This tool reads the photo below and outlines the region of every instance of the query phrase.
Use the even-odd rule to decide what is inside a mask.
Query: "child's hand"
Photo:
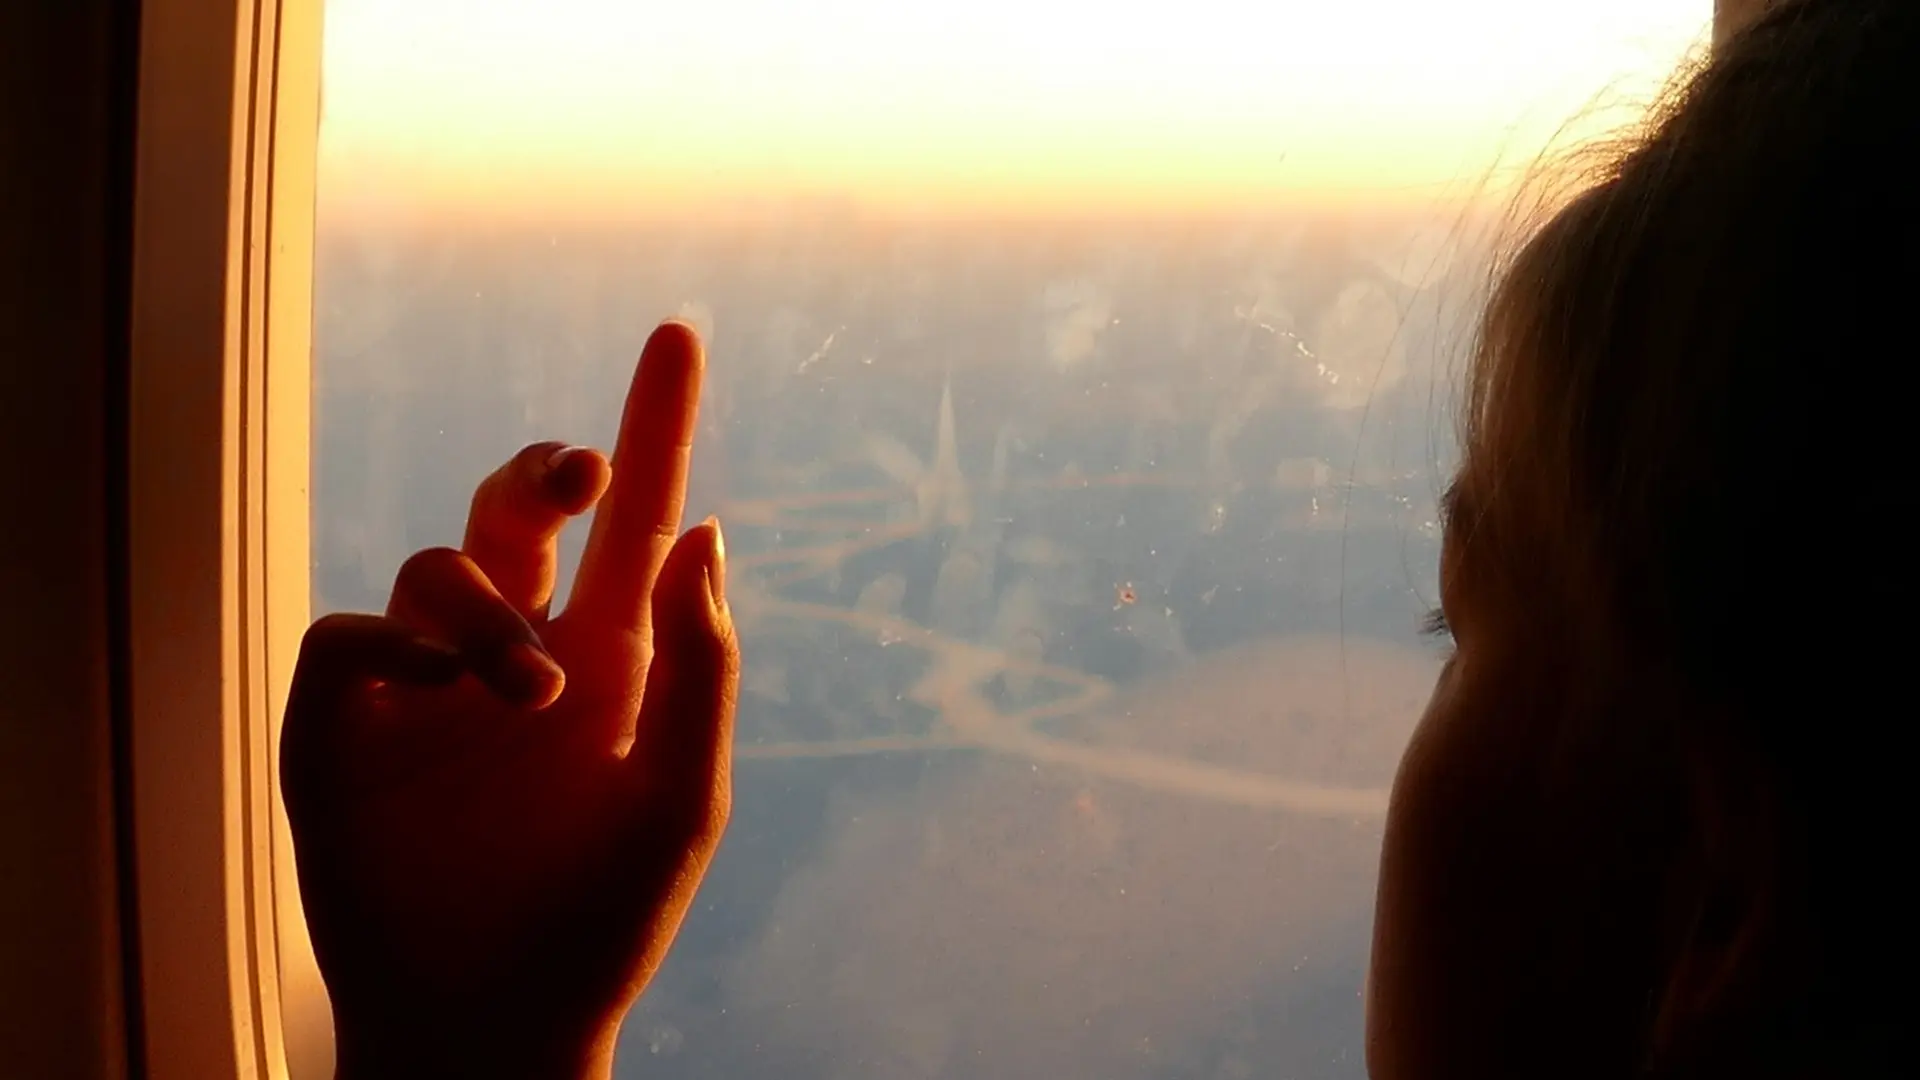
[[[479,486],[462,548],[419,551],[400,569],[386,615],[329,615],[308,630],[293,680],[281,748],[283,785],[311,937],[333,1006],[340,1076],[605,1076],[620,1021],[664,957],[725,828],[730,800],[730,743],[739,653],[723,596],[724,550],[716,522],[678,535],[703,363],[701,344],[689,327],[669,322],[649,339],[631,389],[611,465],[597,453],[550,443],[527,448]],[[600,504],[566,610],[550,618],[558,534],[565,520]]]

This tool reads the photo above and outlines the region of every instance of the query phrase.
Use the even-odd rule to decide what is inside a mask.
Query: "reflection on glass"
[[[1483,0],[1412,17],[1393,4],[1181,17],[1047,5],[762,4],[647,10],[622,4],[331,4],[318,285],[315,608],[375,608],[407,552],[458,537],[472,483],[523,443],[550,438],[607,443],[635,350],[657,318],[676,314],[701,326],[712,358],[690,514],[720,513],[733,557],[729,588],[746,652],[735,823],[694,918],[624,1035],[623,1076],[881,1078],[1362,1076],[1360,992],[1385,791],[1438,664],[1416,627],[1435,591],[1436,499],[1450,454],[1446,357],[1481,278],[1502,175],[1611,79],[1645,90],[1705,28],[1708,4],[1649,1],[1566,15]]]

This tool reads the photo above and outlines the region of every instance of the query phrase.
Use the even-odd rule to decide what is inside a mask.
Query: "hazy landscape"
[[[746,657],[735,825],[667,969],[628,1024],[621,1075],[688,1078],[1360,1077],[1361,981],[1386,785],[1440,659],[1415,630],[1434,594],[1435,500],[1449,452],[1444,363],[1478,264],[1445,261],[1452,222],[1334,218],[987,227],[874,221],[828,206],[776,223],[551,228],[323,218],[318,274],[315,608],[378,607],[397,562],[414,547],[457,540],[471,484],[522,443],[544,438],[607,444],[636,349],[655,320],[680,314],[708,333],[712,366],[690,511],[726,521]]]
[[[733,824],[694,914],[623,1034],[619,1075],[677,1080],[1356,1080],[1362,1076],[1362,990],[1386,790],[1443,655],[1418,629],[1437,598],[1438,498],[1454,455],[1451,387],[1493,251],[1525,225],[1503,217],[1530,173],[1555,190],[1543,152],[1630,124],[1709,27],[1708,0],[1613,0],[1605,4],[1249,4],[1190,0],[1177,11],[1022,0],[634,3],[622,0],[327,0],[318,184],[313,606],[379,609],[397,565],[417,547],[458,542],[473,484],[528,441],[610,442],[637,351],[661,318],[699,326],[711,357],[687,520],[718,512],[727,527],[730,597],[745,651]]]

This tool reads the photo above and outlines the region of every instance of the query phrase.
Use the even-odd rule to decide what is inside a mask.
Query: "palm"
[[[421,1008],[573,1037],[578,1018],[617,1019],[661,960],[719,835],[727,807],[726,745],[735,661],[722,603],[717,530],[706,526],[675,543],[700,366],[697,342],[682,328],[657,333],[642,361],[611,467],[596,454],[531,447],[481,485],[463,548],[422,551],[402,567],[386,617],[334,617],[308,633],[281,749],[289,814],[314,946],[340,1023],[380,1029]],[[561,523],[600,503],[567,612],[546,619],[555,574],[554,543]]]

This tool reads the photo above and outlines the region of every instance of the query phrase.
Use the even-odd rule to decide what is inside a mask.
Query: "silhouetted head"
[[[1864,957],[1907,933],[1874,922],[1894,908],[1884,892],[1904,860],[1889,811],[1895,739],[1881,734],[1912,709],[1889,610],[1912,592],[1903,555],[1910,484],[1893,455],[1896,416],[1912,413],[1902,371],[1915,353],[1913,207],[1920,7],[1909,0],[1786,0],[1717,49],[1624,144],[1608,147],[1569,199],[1499,269],[1471,362],[1460,468],[1448,496],[1442,602],[1459,651],[1426,722],[1434,727],[1493,710],[1524,713],[1552,767],[1542,784],[1612,805],[1586,824],[1596,859],[1645,860],[1636,880],[1659,893],[1640,981],[1623,976],[1623,1023],[1640,1025],[1642,1065],[1669,1072],[1718,1072],[1747,1052],[1828,1037],[1862,1016]]]

